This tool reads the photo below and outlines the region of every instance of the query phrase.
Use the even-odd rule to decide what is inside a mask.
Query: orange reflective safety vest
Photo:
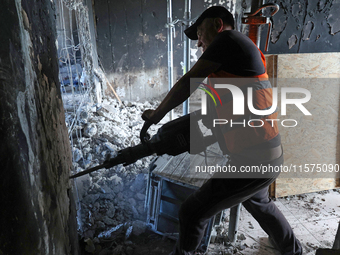
[[[265,110],[271,108],[273,101],[273,91],[266,72],[260,75],[248,77],[241,77],[221,70],[208,76],[209,80],[210,86],[214,87],[214,85],[221,82],[230,84],[236,86],[242,90],[244,97],[244,115],[233,115],[233,95],[229,89],[215,89],[222,101],[222,105],[217,101],[217,107],[212,100],[208,100],[208,114],[213,118],[227,121],[227,124],[219,124],[212,128],[214,133],[217,137],[221,148],[225,154],[236,153],[240,152],[245,149],[253,147],[267,142],[276,137],[279,133],[277,122],[278,113],[276,109],[272,114],[265,116],[256,115],[251,112],[248,107],[248,87],[252,87],[252,100],[254,108],[258,110]],[[266,68],[266,62],[263,54],[260,50],[262,61]],[[222,79],[212,79],[214,78],[224,78]]]

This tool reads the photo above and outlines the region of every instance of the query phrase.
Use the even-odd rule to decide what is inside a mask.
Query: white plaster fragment
[[[119,229],[124,225],[122,224],[120,224],[116,226],[107,231],[105,231],[99,234],[98,237],[99,238],[101,238],[106,237],[106,238],[110,237],[111,234]]]

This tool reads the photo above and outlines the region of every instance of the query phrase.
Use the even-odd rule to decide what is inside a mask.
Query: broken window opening
[[[127,102],[122,103],[118,98],[112,98],[108,97],[103,100],[97,101],[97,88],[95,82],[109,83],[103,71],[95,66],[92,54],[91,34],[88,28],[89,19],[86,7],[81,0],[68,1],[60,0],[56,2],[58,39],[57,41],[60,72],[59,76],[62,96],[65,112],[65,119],[72,151],[73,169],[71,175],[103,163],[107,156],[114,157],[118,151],[127,147],[136,145],[140,143],[139,134],[143,124],[141,117],[142,112],[147,109],[155,108],[158,102],[147,103]],[[150,156],[139,160],[133,164],[126,166],[119,165],[109,169],[102,169],[75,180],[73,186],[77,209],[78,233],[82,239],[105,238],[107,232],[112,236],[126,228],[134,232],[146,229],[146,215],[145,206],[147,174],[149,165],[154,156]],[[151,134],[155,134],[160,125],[154,125],[150,130]]]

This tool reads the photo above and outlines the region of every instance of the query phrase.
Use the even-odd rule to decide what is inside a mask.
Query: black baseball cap
[[[197,27],[202,23],[205,18],[220,18],[226,23],[232,26],[232,29],[234,29],[234,20],[233,16],[225,7],[221,6],[212,6],[204,11],[199,17],[194,24],[187,28],[184,32],[188,38],[192,40],[196,40],[198,39],[197,34]]]

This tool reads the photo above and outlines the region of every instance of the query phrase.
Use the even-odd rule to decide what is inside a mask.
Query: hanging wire
[[[88,102],[92,102],[94,83],[94,78],[92,54],[92,47],[89,26],[89,19],[87,9],[83,4],[83,0],[59,0],[57,3],[59,13],[57,13],[59,27],[58,28],[58,56],[60,69],[59,76],[61,91],[65,112],[65,119],[68,130],[69,138],[72,150],[72,160],[75,161],[75,152],[73,148],[77,147],[83,152],[83,136],[81,131],[78,127],[82,125],[83,117],[82,112],[89,110],[84,107]],[[82,207],[79,198],[78,189],[75,181],[75,195],[77,200],[78,230],[82,230],[81,215],[81,211]],[[78,36],[78,42],[75,42],[75,32]],[[85,165],[86,158],[82,157],[82,163]],[[76,142],[79,142],[78,146],[74,146]],[[75,22],[76,27],[73,26]]]

